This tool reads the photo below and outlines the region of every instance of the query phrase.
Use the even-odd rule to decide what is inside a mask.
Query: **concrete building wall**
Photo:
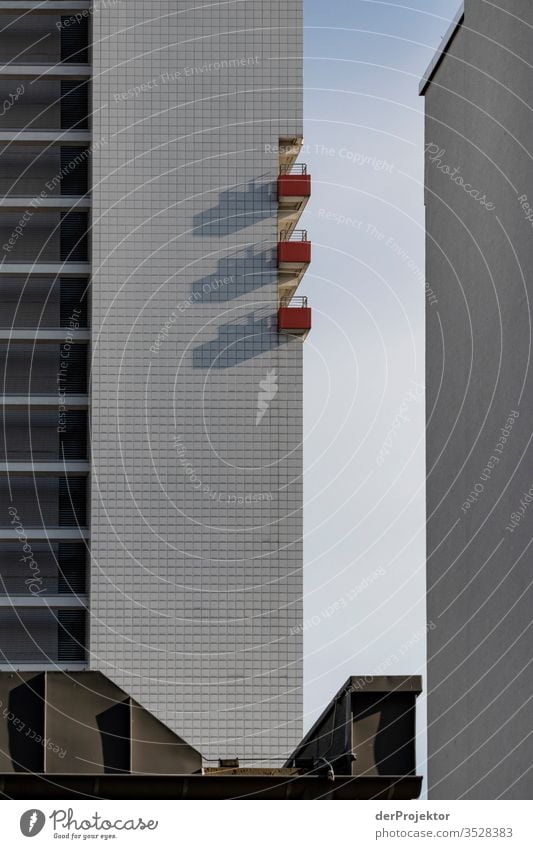
[[[532,85],[533,8],[529,0],[466,0],[464,21],[426,92],[427,350],[427,447],[429,678],[429,790],[431,798],[531,798],[533,790],[530,698],[533,692],[532,647],[531,530],[533,519],[533,453],[532,441],[533,383],[531,371],[533,232],[525,204],[533,204],[531,140],[533,136]]]
[[[276,332],[277,278],[276,274],[278,138],[302,133],[301,0],[254,0],[195,6],[181,1],[104,4],[93,16],[93,107],[92,342],[91,667],[105,674],[208,757],[282,758],[301,737],[302,673],[301,619],[302,567],[302,343]]]

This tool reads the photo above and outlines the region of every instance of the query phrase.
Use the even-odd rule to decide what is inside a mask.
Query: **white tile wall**
[[[94,138],[100,142],[94,157],[93,243],[92,502],[91,662],[208,757],[237,755],[254,759],[283,757],[301,737],[302,691],[302,636],[291,634],[301,620],[302,568],[302,344],[276,333],[276,144],[280,135],[302,132],[301,0],[228,2],[196,6],[182,0],[137,0],[115,6],[102,3],[94,16]],[[261,423],[256,425],[259,384],[274,369],[279,389]],[[204,67],[220,61],[229,67]]]

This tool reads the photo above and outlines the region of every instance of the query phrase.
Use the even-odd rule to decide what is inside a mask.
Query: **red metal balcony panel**
[[[298,333],[308,332],[311,328],[311,307],[280,307],[278,311],[278,331],[282,331]]]
[[[293,197],[301,197],[308,198],[311,194],[311,175],[299,174],[289,175],[282,175],[278,177],[278,198]]]
[[[278,264],[287,263],[292,263],[307,264],[311,262],[311,242],[307,241],[282,241],[278,243]]]

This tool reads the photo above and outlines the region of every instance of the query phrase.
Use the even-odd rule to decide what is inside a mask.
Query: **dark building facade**
[[[429,788],[430,798],[512,799],[533,796],[531,717],[533,670],[531,666],[533,594],[532,590],[533,462],[532,427],[533,400],[531,303],[533,291],[533,76],[530,62],[533,51],[533,7],[529,0],[466,0],[421,84],[425,100],[425,192],[427,243],[427,535]]]

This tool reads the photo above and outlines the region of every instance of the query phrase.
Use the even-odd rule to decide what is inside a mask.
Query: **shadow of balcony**
[[[271,183],[260,180],[253,180],[246,184],[244,190],[239,190],[238,186],[220,192],[218,204],[195,215],[193,219],[195,236],[203,237],[208,236],[226,236],[249,227],[260,221],[277,217],[277,202]]]
[[[231,322],[218,326],[218,333],[217,338],[199,345],[192,353],[193,367],[199,369],[227,369],[276,349],[281,345],[287,343],[286,339],[281,338],[277,332],[276,314],[269,309],[269,307],[246,314]]]
[[[196,302],[223,302],[233,300],[267,285],[277,286],[277,272],[275,250],[275,246],[258,248],[252,245],[240,249],[235,255],[220,257],[216,271],[193,282],[191,301]]]

